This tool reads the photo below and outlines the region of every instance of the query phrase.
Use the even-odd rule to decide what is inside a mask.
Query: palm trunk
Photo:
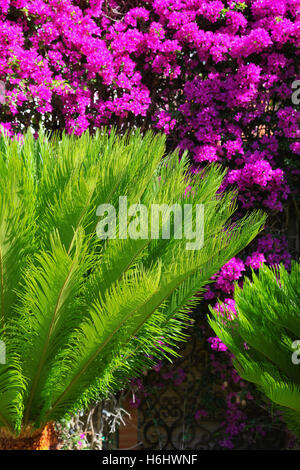
[[[22,430],[19,436],[17,437],[5,428],[0,428],[0,450],[56,450],[58,443],[58,434],[55,428],[53,423],[49,423],[41,429],[33,430],[30,426]]]

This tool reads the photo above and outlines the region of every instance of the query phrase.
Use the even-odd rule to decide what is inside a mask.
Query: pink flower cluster
[[[280,263],[284,264],[285,268],[289,270],[291,263],[291,259],[292,257],[288,250],[288,242],[286,237],[274,237],[270,233],[266,235],[261,237],[257,241],[257,254],[261,257],[265,257],[265,260],[269,265],[274,266],[279,265]],[[256,267],[252,265],[253,268],[257,268]]]

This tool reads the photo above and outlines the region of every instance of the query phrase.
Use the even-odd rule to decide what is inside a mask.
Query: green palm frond
[[[297,349],[293,346],[299,340],[300,345],[300,265],[293,261],[290,274],[282,265],[278,268],[269,268],[265,266],[259,270],[259,276],[253,273],[252,281],[246,279],[243,288],[236,286],[235,294],[237,317],[231,320],[211,309],[212,315],[208,321],[220,339],[225,343],[235,356],[234,364],[239,374],[246,380],[253,382],[281,411],[289,427],[300,437],[300,377],[298,361],[293,361],[293,355],[297,355]]]
[[[154,364],[158,358],[175,356],[178,342],[185,339],[189,311],[199,299],[199,294],[215,272],[254,238],[264,225],[264,216],[258,211],[231,225],[231,217],[235,210],[234,193],[219,194],[218,190],[225,174],[214,165],[192,178],[189,173],[187,155],[180,158],[176,152],[165,157],[165,138],[148,133],[143,138],[139,131],[120,137],[113,131],[98,132],[92,137],[87,133],[79,138],[65,135],[50,139],[41,131],[37,141],[29,132],[24,138],[24,144],[2,137],[0,163],[0,306],[1,322],[0,339],[8,346],[7,365],[0,365],[0,425],[18,431],[28,425],[35,427],[60,418],[89,404],[93,399],[123,387],[128,379]],[[189,238],[184,231],[182,238],[175,236],[178,222],[172,215],[169,221],[160,220],[160,229],[164,230],[170,224],[170,237],[151,238],[151,217],[148,218],[148,236],[132,238],[101,239],[97,237],[97,206],[110,203],[118,214],[121,195],[129,206],[142,204],[150,211],[152,204],[177,204],[181,210],[188,203],[194,212],[198,204],[204,204],[203,246],[199,249],[185,249]],[[124,236],[119,220],[115,228]],[[129,216],[125,229],[133,222]]]
[[[18,362],[13,361],[11,357],[9,365],[0,365],[0,396],[1,400],[0,405],[0,426],[4,426],[10,430],[19,432],[21,428],[21,424],[24,407],[22,397],[25,391],[26,385],[21,371]]]

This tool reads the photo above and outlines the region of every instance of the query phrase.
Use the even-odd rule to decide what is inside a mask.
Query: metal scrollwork
[[[144,450],[208,450],[221,449],[220,441],[225,434],[224,427],[225,404],[224,391],[214,378],[206,379],[208,371],[211,367],[209,360],[210,349],[205,338],[199,339],[199,334],[190,337],[181,352],[181,357],[177,358],[172,365],[163,365],[159,371],[149,371],[143,382],[145,394],[139,407],[139,433],[138,440],[142,442]],[[254,443],[247,440],[247,434],[235,437],[235,449],[279,449],[284,447],[286,442],[286,435],[282,429],[274,430],[270,425],[270,432],[263,437],[259,437]],[[204,408],[204,403],[209,403],[215,410],[213,420],[204,414],[199,419],[195,419],[195,412]],[[263,419],[268,420],[268,414]],[[177,380],[181,373],[181,380]]]

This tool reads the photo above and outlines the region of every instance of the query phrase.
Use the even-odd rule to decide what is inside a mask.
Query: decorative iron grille
[[[138,441],[143,443],[139,449],[148,450],[152,449],[161,450],[209,450],[222,449],[220,442],[224,435],[224,392],[219,382],[215,381],[208,371],[212,367],[209,363],[209,357],[211,351],[206,338],[199,339],[199,328],[195,327],[195,333],[183,346],[180,357],[171,364],[164,364],[159,372],[153,371],[148,372],[143,382],[144,391],[145,395],[139,406]],[[254,411],[263,422],[270,421],[269,430],[262,436],[251,442],[247,440],[247,433],[235,438],[235,449],[281,449],[286,448],[287,438],[285,427],[276,421],[272,422],[268,414],[254,404]],[[210,419],[204,415],[195,420],[195,413],[205,407],[204,403],[214,409],[214,418]],[[183,369],[186,376],[181,375]],[[179,386],[177,380],[182,381]]]

